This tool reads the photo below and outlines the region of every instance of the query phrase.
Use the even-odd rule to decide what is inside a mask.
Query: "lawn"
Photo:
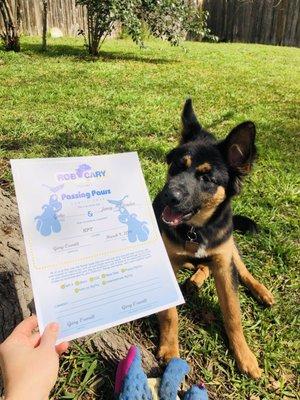
[[[164,159],[166,152],[176,145],[179,136],[181,108],[186,97],[192,97],[200,120],[204,126],[222,138],[238,123],[248,118],[256,122],[259,157],[251,177],[247,181],[242,195],[234,201],[234,210],[255,219],[260,228],[260,235],[236,237],[250,271],[273,291],[277,304],[269,310],[258,303],[241,287],[240,294],[245,334],[264,371],[263,377],[258,381],[250,380],[238,372],[225,335],[213,282],[207,281],[197,295],[190,298],[188,303],[180,307],[180,332],[181,354],[192,366],[190,383],[205,379],[211,399],[259,400],[266,399],[297,399],[298,395],[297,369],[299,365],[299,268],[299,190],[299,144],[300,50],[295,48],[240,44],[185,43],[180,47],[172,47],[160,41],[149,41],[143,51],[128,40],[108,40],[105,44],[100,58],[96,60],[85,56],[81,40],[69,39],[50,40],[48,53],[39,53],[39,39],[22,38],[22,50],[20,54],[0,52],[0,178],[3,186],[12,191],[12,179],[8,161],[10,158],[72,156],[131,151],[138,151],[151,197],[155,195],[164,182],[166,169]],[[113,399],[112,391],[113,369],[101,361],[101,356],[74,345],[62,360],[59,379],[53,393],[53,399]],[[131,331],[135,342],[142,342],[154,352],[158,341],[156,320],[153,316],[119,328]],[[184,271],[179,277],[181,284],[190,274]]]

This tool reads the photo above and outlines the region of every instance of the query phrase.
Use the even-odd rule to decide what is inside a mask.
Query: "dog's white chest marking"
[[[203,258],[207,257],[206,247],[202,245],[201,244],[198,248],[198,249],[195,254],[195,257],[199,258]]]

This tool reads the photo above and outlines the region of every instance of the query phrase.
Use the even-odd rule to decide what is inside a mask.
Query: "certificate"
[[[61,328],[58,342],[73,339],[170,308],[184,302],[161,238],[136,152],[119,154],[98,156],[43,159],[25,159],[11,160],[12,169],[35,302],[40,331],[43,332],[46,324],[57,320]]]

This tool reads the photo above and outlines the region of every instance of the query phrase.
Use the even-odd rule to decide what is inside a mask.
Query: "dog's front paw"
[[[254,379],[258,379],[260,378],[262,373],[262,369],[260,369],[256,358],[254,354],[248,349],[246,351],[241,354],[237,357],[236,358],[237,363],[240,371],[248,375],[252,378]]]
[[[261,284],[259,289],[258,291],[258,295],[262,302],[268,306],[270,307],[274,305],[275,303],[275,299],[273,295],[265,286]]]
[[[190,283],[195,286],[199,288],[203,285],[205,281],[209,276],[209,268],[205,266],[200,266],[197,271],[190,279]]]
[[[255,280],[253,284],[249,287],[253,295],[259,300],[269,307],[275,304],[275,300],[274,297],[270,291],[261,283]]]
[[[166,363],[171,359],[175,357],[179,358],[179,349],[177,345],[163,344],[165,345],[160,346],[157,356],[161,361]]]

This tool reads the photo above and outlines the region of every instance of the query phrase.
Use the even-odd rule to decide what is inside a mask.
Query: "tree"
[[[4,43],[5,49],[9,51],[16,51],[16,52],[20,51],[20,47],[19,32],[21,11],[20,4],[20,0],[15,0],[16,10],[16,18],[14,18],[12,10],[7,0],[0,0],[0,13],[3,19],[4,25],[4,31],[0,33],[0,36]]]
[[[88,45],[89,53],[95,56],[99,54],[99,49],[105,39],[112,31],[116,22],[121,22],[135,42],[142,45],[142,37],[143,23],[146,22],[150,31],[154,36],[166,39],[173,44],[177,44],[182,36],[185,29],[185,25],[187,13],[187,6],[184,0],[86,0],[76,0],[77,5],[85,6],[87,11],[88,41]]]
[[[46,51],[47,47],[47,24],[48,6],[48,0],[44,0],[42,1],[43,7],[43,25],[42,42],[42,50],[45,51]]]

